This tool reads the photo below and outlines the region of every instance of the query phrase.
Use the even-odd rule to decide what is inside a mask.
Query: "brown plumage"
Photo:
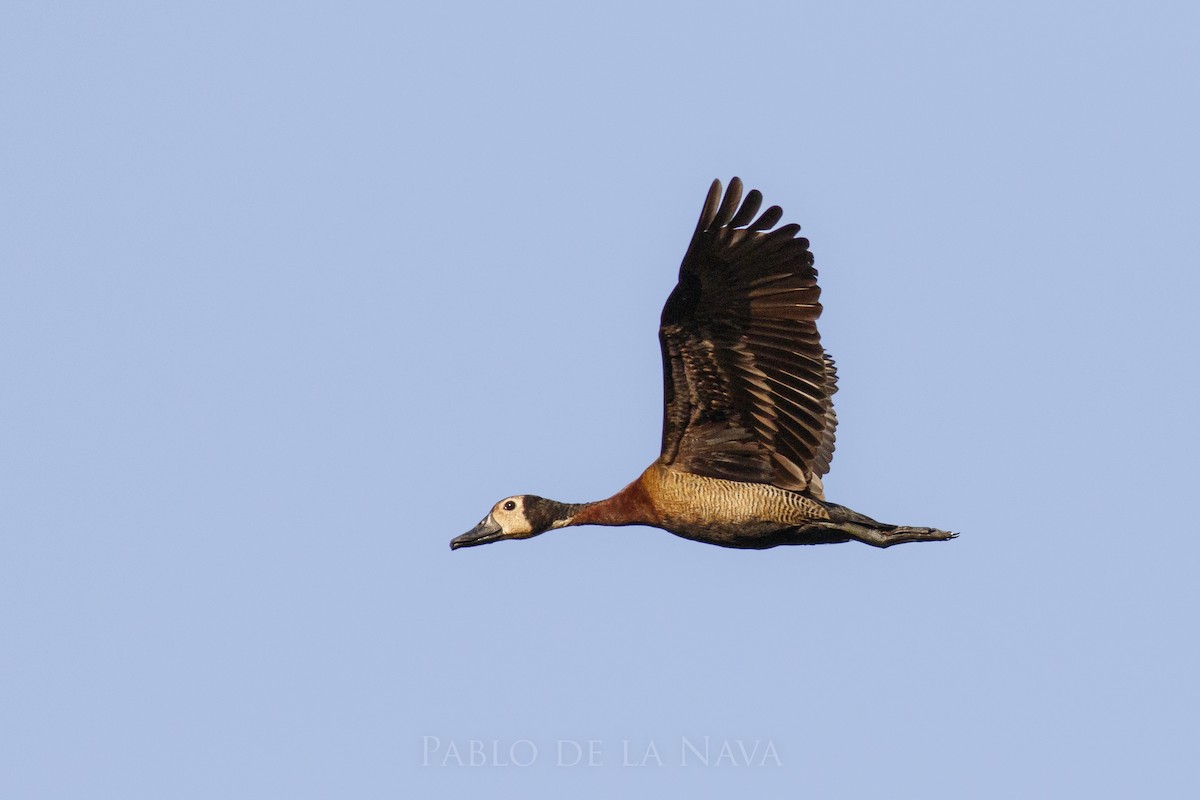
[[[659,335],[664,367],[664,420],[661,455],[638,479],[609,499],[587,504],[565,504],[526,494],[501,500],[475,528],[450,542],[452,548],[534,536],[550,529],[578,525],[653,525],[690,539],[728,547],[761,549],[783,544],[817,544],[857,540],[879,547],[910,541],[946,540],[957,535],[936,529],[887,525],[825,500],[821,477],[828,471],[835,444],[836,417],[831,400],[837,386],[834,362],[822,348],[816,324],[822,309],[812,255],[794,223],[775,228],[783,213],[776,205],[759,214],[763,196],[754,189],[742,200],[742,182],[734,177],[722,199],[720,182],[714,180],[680,269],[679,280],[663,308]]]

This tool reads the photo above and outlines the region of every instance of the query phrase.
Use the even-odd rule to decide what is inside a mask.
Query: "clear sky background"
[[[1195,3],[752,3],[748,4],[60,3],[9,1],[0,10],[0,795],[9,798],[799,797],[842,798],[1185,797],[1197,792],[1197,410],[1200,14]],[[761,190],[810,236],[824,290],[823,340],[840,365],[839,437],[828,497],[886,521],[963,531],[958,541],[879,550],[855,544],[742,552],[696,544],[650,528],[575,529],[453,553],[446,546],[504,496],[525,491],[572,502],[607,497],[658,455],[662,393],[656,324],[710,181],[735,175]],[[558,758],[557,741],[597,743],[597,767]],[[745,764],[737,744],[772,743],[776,758]],[[712,763],[682,762],[684,739],[702,746],[708,736]],[[471,741],[485,742],[487,766],[457,766],[449,746],[469,765]],[[624,766],[623,741],[638,762],[652,743],[664,765]]]

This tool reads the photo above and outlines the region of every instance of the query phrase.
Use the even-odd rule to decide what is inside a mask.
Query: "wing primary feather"
[[[781,207],[774,205],[766,210],[753,224],[749,226],[748,230],[758,232],[768,230],[774,226],[782,217],[783,211]]]
[[[724,198],[711,224],[713,228],[725,227],[733,217],[736,208],[741,199],[742,189],[742,181],[735,176],[730,182]]]
[[[715,216],[721,198],[722,190],[721,180],[717,179],[711,185],[697,225],[696,236],[700,236],[703,232],[709,228]]]
[[[747,195],[741,207],[730,221],[728,227],[735,228],[741,228],[751,221],[761,206],[762,202],[762,194],[757,190],[751,190]]]
[[[704,239],[707,231],[715,215],[721,198],[722,186],[720,180],[716,179],[711,184],[694,232],[680,267],[680,279],[688,271],[696,271],[693,263],[699,254],[704,248]]]

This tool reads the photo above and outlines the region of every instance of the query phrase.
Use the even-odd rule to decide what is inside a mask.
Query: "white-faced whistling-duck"
[[[834,448],[836,419],[830,396],[837,390],[834,363],[822,348],[816,325],[821,309],[814,259],[796,223],[775,228],[783,211],[774,205],[758,216],[763,196],[753,189],[741,203],[742,183],[734,177],[722,200],[720,181],[712,183],[674,288],[663,309],[659,334],[664,368],[664,420],[661,456],[632,483],[607,500],[573,505],[526,494],[502,499],[474,529],[451,540],[451,549],[535,536],[549,530],[578,525],[647,525],[661,528],[685,538],[727,547],[761,549],[788,544],[826,544],[855,540],[878,547],[908,542],[948,540],[957,534],[935,529],[884,524],[824,499],[821,476],[828,471]]]

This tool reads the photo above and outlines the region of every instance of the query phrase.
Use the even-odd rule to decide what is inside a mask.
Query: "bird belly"
[[[741,541],[770,534],[817,520],[828,520],[831,516],[821,503],[802,494],[767,484],[740,482],[706,477],[676,470],[655,464],[644,473],[642,481],[661,521],[660,526],[680,536],[729,546]]]

